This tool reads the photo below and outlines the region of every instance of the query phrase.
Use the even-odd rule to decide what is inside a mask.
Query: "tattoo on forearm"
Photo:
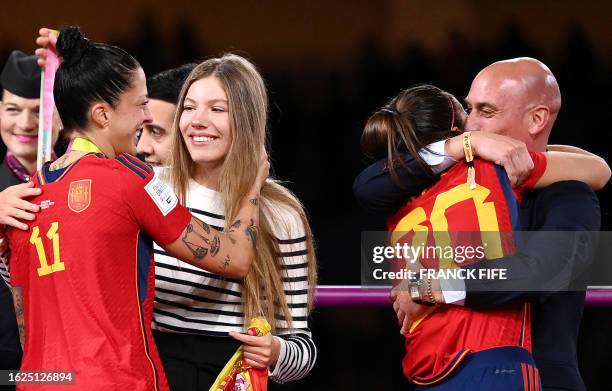
[[[205,222],[200,220],[195,220],[198,221],[204,230],[207,234],[210,234],[210,226],[206,223]]]
[[[192,253],[194,257],[199,260],[203,259],[208,253],[208,248],[203,247],[202,244],[203,243],[210,245],[209,239],[195,231],[192,223],[189,223],[181,240]],[[201,226],[205,231],[210,232],[210,228],[207,224],[202,222]]]
[[[232,244],[236,244],[236,241],[231,234],[232,233],[234,233],[241,225],[241,221],[242,220],[238,219],[231,225],[227,236],[232,243]]]
[[[254,225],[254,222],[252,218],[250,221],[250,225],[245,229],[245,233],[251,242],[254,248],[256,247],[257,233],[257,226]]]
[[[230,226],[230,228],[229,232],[233,232],[241,226],[241,221],[242,220],[238,219]]]
[[[15,309],[20,341],[23,350],[25,347],[25,324],[23,303],[22,294],[22,287],[13,287],[12,290],[13,297],[13,301]]]
[[[216,234],[215,237],[213,239],[210,249],[210,253],[213,258],[219,252],[220,248],[220,240],[218,236]]]
[[[229,266],[230,262],[231,262],[229,254],[227,254],[223,262],[221,264],[221,271],[224,272],[226,271]]]
[[[249,200],[254,206],[258,206],[258,199],[257,197]]]

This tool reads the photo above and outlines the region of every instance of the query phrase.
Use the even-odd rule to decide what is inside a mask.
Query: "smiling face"
[[[208,76],[192,83],[187,92],[180,115],[179,128],[186,146],[193,161],[199,164],[213,168],[220,167],[225,159],[231,146],[232,136],[230,124],[229,107],[227,95],[219,79],[214,76]]]
[[[148,104],[147,91],[144,72],[140,67],[135,73],[130,88],[121,94],[120,100],[116,107],[109,110],[108,133],[109,140],[116,154],[125,153],[136,154],[137,135],[142,129],[144,125],[151,123],[152,117],[147,105]]]
[[[472,84],[466,100],[469,114],[466,125],[466,131],[481,131],[494,133],[511,137],[525,142],[529,146],[532,141],[527,130],[529,127],[527,114],[530,108],[525,88],[521,82],[493,69],[484,70],[476,77]]]
[[[2,103],[0,106],[0,131],[2,139],[6,146],[8,151],[15,155],[22,163],[35,161],[37,154],[38,133],[39,119],[39,99],[30,99],[21,97],[14,94],[4,89]],[[53,146],[57,140],[60,124],[57,113],[55,113],[54,117],[52,137]]]

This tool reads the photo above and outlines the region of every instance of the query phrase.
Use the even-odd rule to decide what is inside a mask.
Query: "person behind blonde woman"
[[[240,344],[244,345],[246,363],[256,368],[268,368],[271,380],[282,383],[303,378],[312,368],[316,359],[316,350],[307,321],[317,277],[313,240],[306,214],[299,200],[277,180],[268,179],[262,187],[260,201],[260,226],[254,264],[244,282],[197,270],[169,256],[156,247],[156,294],[153,326],[154,334],[172,390],[200,390],[209,388],[225,364]],[[252,221],[240,220],[233,224],[241,196],[255,181],[257,161],[266,144],[266,135],[268,103],[264,81],[253,64],[240,56],[229,54],[200,63],[186,80],[178,102],[174,136],[169,168],[162,169],[162,178],[171,183],[180,199],[196,216],[217,229],[229,232],[246,229]],[[264,316],[272,327],[272,335],[257,337],[243,334],[249,321],[256,316]]]
[[[172,127],[176,110],[176,105],[183,83],[191,71],[198,64],[194,63],[188,63],[175,68],[166,70],[147,78],[147,86],[149,102],[148,104],[152,117],[152,122],[144,125],[137,144],[137,152],[140,157],[153,167],[167,165],[171,147],[172,133]]]

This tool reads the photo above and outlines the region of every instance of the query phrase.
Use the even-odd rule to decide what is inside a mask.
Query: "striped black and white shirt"
[[[244,332],[244,315],[241,301],[242,281],[224,278],[180,261],[166,254],[159,246],[155,245],[155,302],[153,328],[163,332],[187,333],[226,337],[230,331]],[[301,379],[311,371],[316,360],[317,352],[308,324],[307,298],[308,294],[308,273],[306,235],[302,221],[296,212],[286,207],[272,207],[278,221],[283,221],[282,226],[273,227],[273,234],[278,240],[280,251],[279,261],[284,272],[283,278],[285,292],[293,323],[293,330],[288,329],[287,321],[277,319],[276,336],[280,343],[280,354],[274,369],[269,372],[271,380],[280,383]],[[187,197],[187,206],[195,217],[218,229],[224,229],[223,207],[219,193],[190,180]]]

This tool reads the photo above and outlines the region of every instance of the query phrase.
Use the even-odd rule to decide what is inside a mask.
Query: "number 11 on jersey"
[[[39,258],[40,266],[37,270],[39,276],[41,277],[55,272],[64,271],[66,267],[60,258],[59,239],[59,235],[58,231],[59,227],[59,222],[53,222],[46,234],[47,238],[52,241],[54,263],[50,265],[48,264],[45,251],[42,240],[40,236],[40,230],[38,226],[33,227],[30,239],[30,243],[35,246]]]

